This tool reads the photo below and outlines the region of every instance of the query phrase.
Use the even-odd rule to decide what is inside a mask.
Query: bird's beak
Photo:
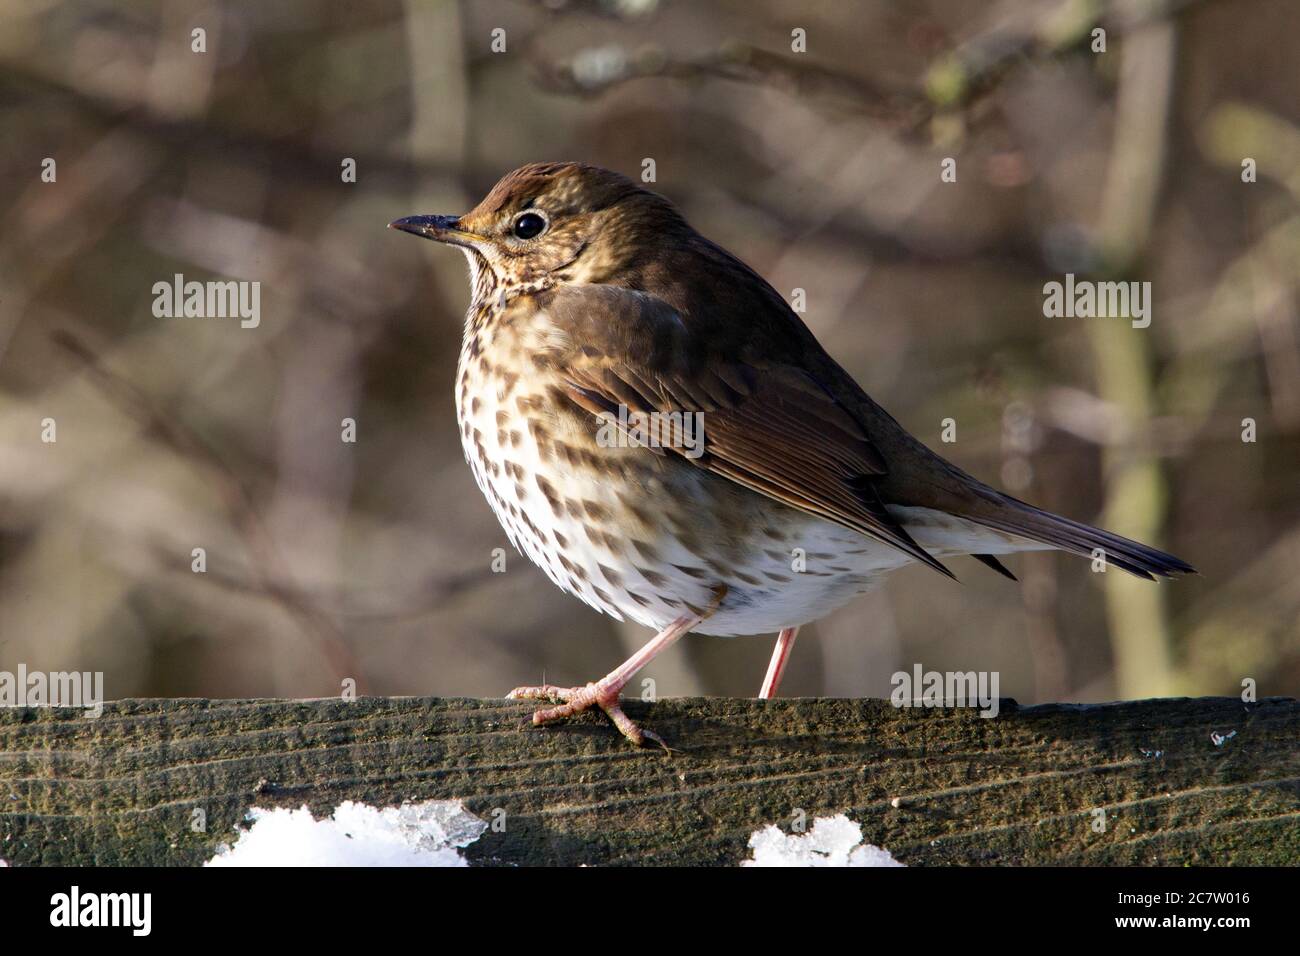
[[[475,234],[460,228],[459,217],[442,215],[423,215],[402,218],[389,223],[389,228],[396,229],[436,241],[461,246],[473,246],[481,238]]]

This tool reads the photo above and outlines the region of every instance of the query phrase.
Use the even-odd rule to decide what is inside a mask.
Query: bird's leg
[[[562,688],[551,685],[515,688],[507,695],[509,699],[547,700],[560,705],[535,711],[532,720],[535,726],[571,716],[594,706],[600,707],[625,737],[639,747],[647,737],[666,747],[662,739],[652,732],[643,730],[624,713],[619,702],[619,692],[637,672],[703,620],[708,615],[689,613],[677,618],[622,664],[598,681],[580,687]]]
[[[765,678],[759,694],[759,699],[769,699],[774,697],[780,684],[799,630],[798,626],[782,629],[778,636]]]

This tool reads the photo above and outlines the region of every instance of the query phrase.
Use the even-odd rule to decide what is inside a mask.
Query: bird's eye
[[[535,213],[524,213],[515,220],[513,232],[517,238],[527,240],[536,237],[546,228],[547,222],[543,217]]]

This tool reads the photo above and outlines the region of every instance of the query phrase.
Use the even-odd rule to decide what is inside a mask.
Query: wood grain
[[[488,832],[465,852],[483,864],[733,864],[747,857],[749,834],[770,822],[788,828],[798,809],[813,817],[844,812],[862,825],[864,837],[909,864],[1297,864],[1300,853],[1300,703],[1279,697],[1247,705],[1233,698],[1173,699],[1102,705],[1019,706],[1007,700],[994,720],[967,710],[895,709],[884,701],[825,699],[767,701],[691,698],[628,704],[628,713],[663,735],[677,751],[634,750],[603,720],[590,715],[558,727],[531,728],[526,705],[494,699],[365,698],[360,700],[127,700],[107,705],[98,720],[68,710],[0,709],[0,857],[13,865],[197,865],[229,840],[251,806],[302,806],[324,814],[345,798],[390,806],[406,800],[458,798],[486,820],[504,810],[505,832]],[[206,813],[206,833],[190,829],[195,807]],[[1096,809],[1105,809],[1105,832],[1092,829]],[[1210,736],[1237,733],[1217,746]]]

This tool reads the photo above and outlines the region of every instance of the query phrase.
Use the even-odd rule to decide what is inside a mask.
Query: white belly
[[[457,400],[462,442],[475,479],[513,545],[546,573],[555,584],[601,612],[660,630],[690,608],[709,608],[719,583],[727,584],[726,596],[716,612],[694,629],[700,633],[726,636],[767,633],[820,619],[878,583],[883,575],[912,562],[904,553],[834,523],[786,509],[776,511],[766,499],[711,474],[684,465],[673,470],[671,490],[651,473],[633,495],[646,511],[661,514],[672,501],[726,498],[734,520],[724,528],[703,506],[685,531],[695,539],[688,548],[667,521],[640,535],[614,534],[611,516],[626,488],[612,489],[607,475],[582,467],[563,469],[553,451],[544,458],[517,405],[520,394],[490,388],[477,391],[474,401]],[[919,544],[936,556],[975,553],[999,554],[1047,547],[1008,536],[926,508],[890,508]],[[736,508],[753,511],[745,520],[735,521]],[[538,474],[550,473],[554,480],[538,482]]]

